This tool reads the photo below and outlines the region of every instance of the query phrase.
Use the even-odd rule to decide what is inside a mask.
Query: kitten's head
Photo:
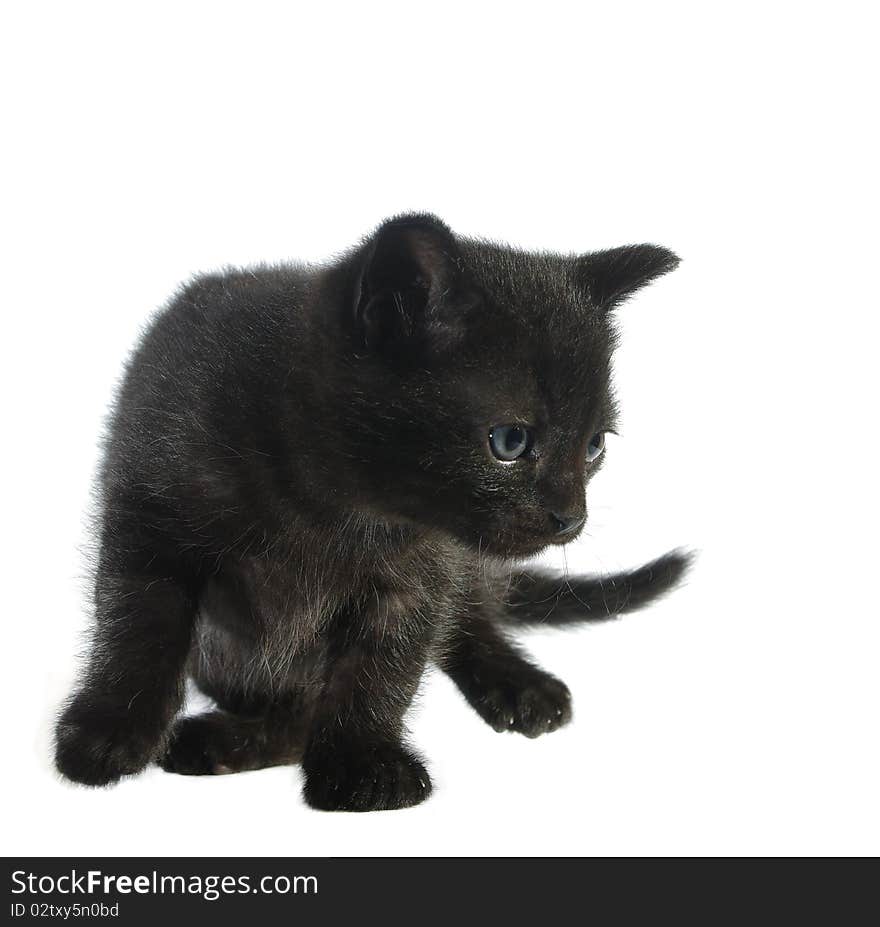
[[[615,428],[615,407],[610,380],[610,363],[615,337],[610,311],[643,285],[676,267],[678,260],[670,251],[653,245],[636,245],[580,256],[532,253],[459,237],[433,216],[409,215],[386,222],[352,258],[346,321],[352,341],[348,411],[343,422],[345,453],[354,463],[365,507],[378,514],[444,530],[477,549],[505,556],[524,556],[576,538],[586,519],[585,486],[603,461],[604,435]]]

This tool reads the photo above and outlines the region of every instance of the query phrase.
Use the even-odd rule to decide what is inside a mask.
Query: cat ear
[[[640,244],[621,247],[585,255],[576,259],[578,281],[586,288],[592,301],[597,308],[608,310],[615,308],[632,294],[658,277],[670,272],[678,266],[680,259],[671,251],[663,247],[649,244]]]
[[[425,214],[408,214],[385,222],[366,244],[355,291],[354,310],[355,323],[366,347],[382,351],[391,351],[415,340],[450,341],[458,327],[453,306],[461,297],[464,289],[457,245],[450,229],[436,217]]]

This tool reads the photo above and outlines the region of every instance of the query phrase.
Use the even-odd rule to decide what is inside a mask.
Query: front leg
[[[533,737],[556,730],[571,719],[571,699],[569,690],[561,681],[530,663],[499,629],[485,604],[472,604],[459,616],[453,637],[440,664],[478,714],[498,732],[514,731]]]
[[[404,808],[422,802],[431,792],[431,780],[422,762],[403,743],[403,715],[410,704],[424,670],[430,638],[430,626],[409,614],[396,613],[390,603],[379,601],[377,609],[367,608],[362,613],[341,615],[332,628],[327,677],[303,761],[306,802],[320,810],[366,811]]]
[[[123,776],[141,771],[159,752],[167,730],[183,699],[183,672],[191,641],[197,599],[187,585],[151,557],[122,557],[104,549],[96,583],[96,620],[89,662],[78,689],[65,708],[57,724],[55,761],[60,772],[73,781],[94,786],[111,784]]]

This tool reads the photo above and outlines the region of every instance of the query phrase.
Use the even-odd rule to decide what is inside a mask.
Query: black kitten
[[[585,520],[585,483],[601,464],[605,432],[615,427],[608,368],[615,338],[608,312],[632,292],[675,267],[678,259],[664,248],[641,244],[578,257],[526,253],[456,236],[432,215],[409,215],[388,221],[358,249],[324,268],[286,266],[203,276],[185,288],[157,318],[132,358],[116,405],[101,477],[101,528],[95,599],[97,613],[90,662],[57,727],[57,766],[70,780],[105,785],[157,761],[167,770],[187,774],[223,773],[302,761],[307,802],[318,809],[396,809],[422,801],[432,789],[426,768],[404,743],[403,719],[428,661],[437,662],[491,727],[535,736],[553,730],[570,719],[569,692],[563,683],[534,666],[506,637],[505,626],[593,621],[645,604],[676,583],[687,563],[677,552],[629,574],[564,582],[538,572],[511,572],[513,561],[576,538]],[[219,706],[214,712],[178,720],[187,673]]]

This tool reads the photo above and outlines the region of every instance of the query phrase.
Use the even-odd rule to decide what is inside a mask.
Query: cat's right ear
[[[456,241],[449,228],[433,215],[412,214],[398,217],[384,223],[368,241],[363,249],[354,294],[354,323],[361,342],[366,349],[384,354],[399,355],[403,349],[420,346],[440,348],[454,341],[460,332],[460,314],[453,309],[465,291]]]

